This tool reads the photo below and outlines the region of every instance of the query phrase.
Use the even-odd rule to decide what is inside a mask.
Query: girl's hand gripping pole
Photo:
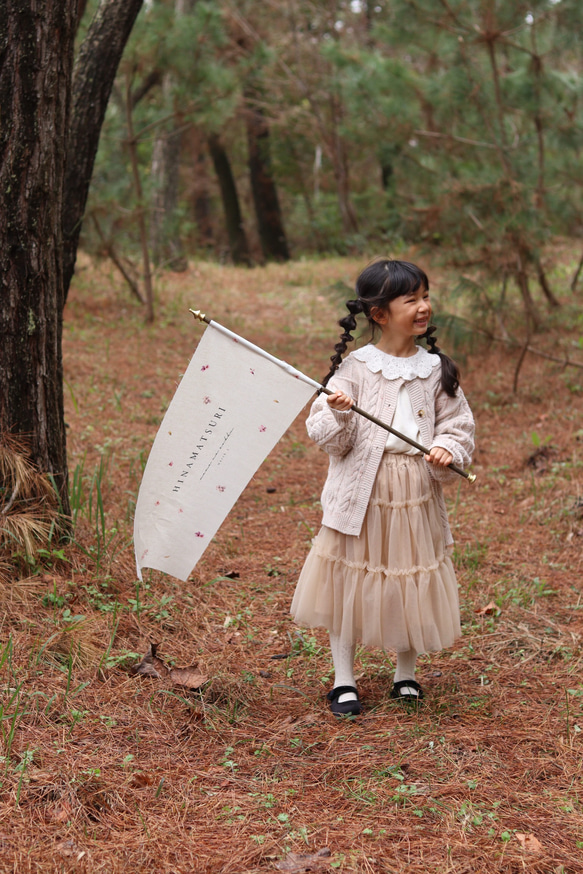
[[[293,371],[293,375],[312,385],[317,392],[331,395],[335,393],[309,377],[270,355],[265,351],[226,329],[200,311],[191,309],[190,313],[198,320],[208,325],[212,324],[226,334],[236,339],[244,345],[289,371]],[[403,434],[357,406],[353,404],[351,409],[417,449],[426,455],[430,455],[430,450],[409,437]],[[452,463],[446,468],[465,478],[471,483],[475,481],[476,475],[463,470]]]
[[[403,434],[364,410],[353,404],[350,409],[362,416],[368,419],[385,430],[421,451],[425,455],[429,455],[431,451],[413,439]],[[452,463],[445,468],[467,479],[469,483],[474,483],[476,479],[476,475],[465,470]],[[330,395],[335,393],[326,387],[321,387],[321,392]]]

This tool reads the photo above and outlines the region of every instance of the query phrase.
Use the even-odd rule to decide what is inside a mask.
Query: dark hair
[[[346,303],[349,314],[338,322],[343,331],[339,341],[335,346],[335,355],[331,356],[331,367],[321,384],[326,385],[340,365],[348,343],[354,339],[351,332],[355,330],[357,325],[356,316],[360,313],[364,313],[370,325],[372,338],[378,325],[373,316],[376,311],[387,309],[392,300],[416,291],[422,286],[429,291],[429,279],[423,270],[410,262],[387,259],[374,259],[358,276],[356,283],[357,298]],[[439,355],[442,363],[441,374],[441,386],[450,397],[455,397],[459,382],[459,369],[453,360],[440,351],[434,336],[437,327],[430,325],[421,338],[426,340],[430,353]]]

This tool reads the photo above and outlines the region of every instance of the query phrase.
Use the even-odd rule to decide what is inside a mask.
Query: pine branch
[[[421,136],[447,139],[458,142],[479,147],[498,150],[498,146],[495,144],[473,140],[467,138],[449,134],[431,131],[418,130],[414,130],[414,134]]]
[[[477,328],[473,322],[458,316],[458,318],[466,322],[471,325],[472,331],[486,337],[492,342],[501,343],[513,349],[519,348],[525,352],[527,352],[562,365],[563,367],[572,366],[583,370],[583,362],[573,361],[567,356],[562,358],[549,354],[530,345],[528,336],[527,343],[520,343],[515,339],[510,337],[506,339],[492,335],[489,331],[483,329]]]

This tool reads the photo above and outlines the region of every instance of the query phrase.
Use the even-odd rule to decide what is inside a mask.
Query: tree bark
[[[143,0],[101,0],[100,4],[81,47],[75,66],[72,90],[72,118],[68,141],[63,206],[64,260],[64,300],[66,300],[75,265],[77,250],[102,123],[121,57],[136,18],[143,4]]]
[[[246,116],[250,177],[252,193],[262,251],[267,260],[287,261],[290,257],[276,188],[271,165],[269,127],[260,109],[253,105],[249,99]]]
[[[208,155],[195,135],[191,140],[191,150],[193,155],[194,183],[191,196],[192,212],[197,228],[197,244],[201,249],[212,245],[214,236],[213,230],[211,204],[209,193],[209,181],[207,167]]]
[[[157,265],[165,265],[174,270],[186,270],[187,266],[176,218],[178,203],[179,181],[179,167],[182,139],[180,127],[174,123],[170,128],[158,134],[154,143],[151,167],[151,181],[153,190],[151,205],[150,232],[150,246],[153,262]]]
[[[208,146],[219,183],[232,260],[236,264],[252,265],[247,239],[243,225],[238,196],[235,182],[228,157],[218,135],[213,134],[208,137]]]
[[[151,324],[154,320],[154,312],[153,289],[150,265],[150,258],[148,244],[148,230],[146,218],[146,212],[138,161],[137,144],[133,123],[131,91],[131,80],[128,74],[126,84],[126,120],[128,136],[127,143],[137,204],[137,215],[142,253],[142,258],[146,305],[146,323]]]
[[[524,246],[520,242],[516,242],[516,257],[517,265],[515,274],[515,278],[522,297],[525,310],[528,336],[530,337],[531,332],[539,330],[540,324],[540,320],[537,309],[531,294],[526,266],[528,261],[528,254]]]
[[[0,31],[0,241],[0,431],[27,438],[36,467],[54,478],[66,516],[69,512],[63,391],[62,341],[62,313],[74,264],[80,229],[103,114],[119,58],[142,0],[103,0],[83,45],[72,92],[74,47],[80,4],[75,0],[3,0]],[[109,21],[106,34],[99,28]]]
[[[538,256],[535,261],[539,284],[544,294],[549,306],[552,308],[559,308],[561,305],[559,300],[555,296],[548,282],[548,280],[542,264]]]
[[[41,14],[36,0],[5,0],[0,38],[0,103],[3,121],[0,130],[0,286],[0,431],[27,438],[35,464],[44,472],[52,475],[60,494],[64,513],[69,514],[63,391],[62,339],[63,279],[62,196],[65,173],[66,140],[69,123],[70,91],[78,0],[44,0]]]
[[[175,113],[171,123],[159,132],[154,143],[151,171],[151,181],[153,185],[152,205],[150,223],[150,245],[153,260],[156,265],[164,264],[174,270],[183,271],[187,269],[188,263],[184,253],[177,216],[179,199],[179,166],[183,135],[182,128],[183,124],[179,113]],[[173,93],[173,75],[168,71],[163,75],[162,90],[166,104],[169,108],[174,104]],[[175,0],[175,14],[177,22],[192,10],[196,0]]]

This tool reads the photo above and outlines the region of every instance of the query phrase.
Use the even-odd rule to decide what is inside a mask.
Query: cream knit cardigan
[[[430,374],[406,379],[401,377],[387,379],[381,371],[373,372],[367,363],[357,359],[358,349],[345,359],[329,383],[329,388],[341,390],[352,398],[355,404],[391,426],[399,390],[405,384],[413,409],[419,423],[420,443],[428,447],[441,446],[451,454],[456,465],[464,467],[470,463],[474,445],[474,419],[463,392],[459,387],[455,398],[449,397],[440,386],[441,362],[423,371]],[[386,442],[386,431],[353,411],[343,412],[334,410],[327,404],[327,395],[321,394],[313,403],[306,423],[309,436],[330,455],[329,471],[321,497],[323,512],[322,524],[348,535],[359,535]],[[428,464],[433,491],[440,508],[446,547],[453,542],[440,482],[455,477],[454,473]],[[420,347],[419,358],[430,354]]]

